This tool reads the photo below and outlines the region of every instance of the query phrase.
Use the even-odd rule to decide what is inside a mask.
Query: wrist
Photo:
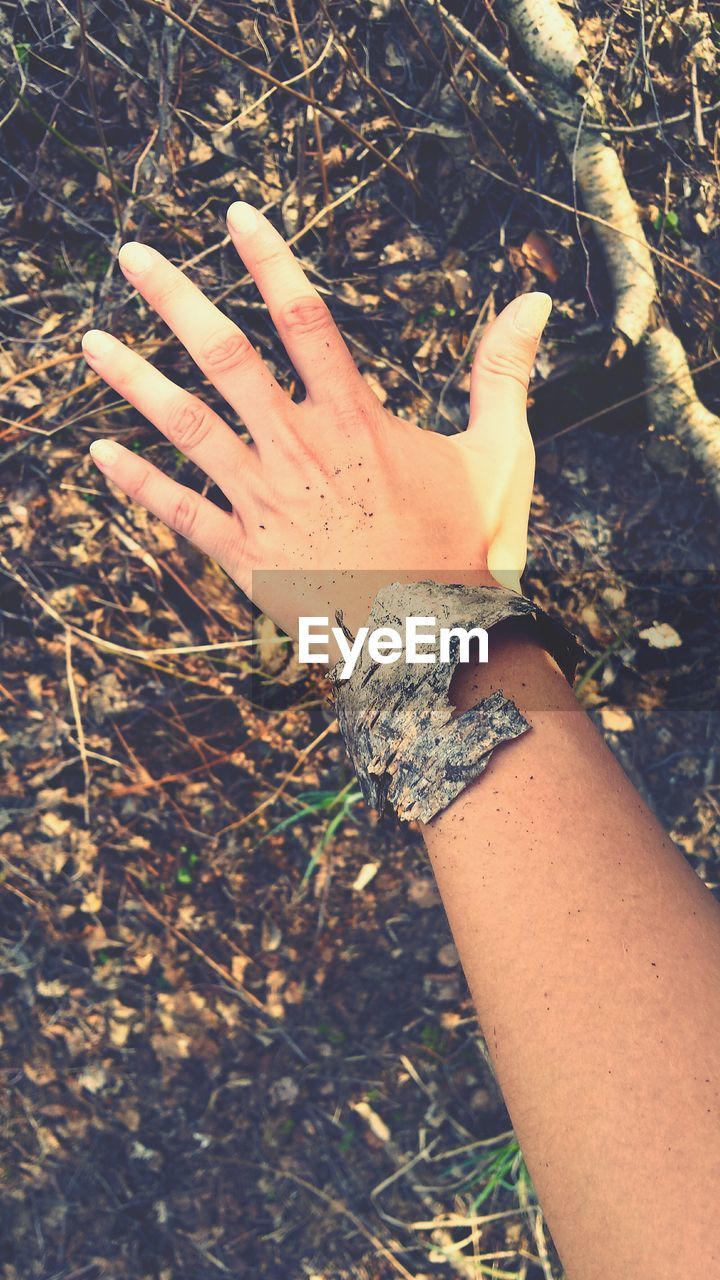
[[[467,710],[500,689],[524,714],[537,709],[568,709],[578,707],[573,693],[556,661],[542,645],[531,622],[522,618],[511,618],[497,625],[489,634],[487,663],[472,661],[461,664],[456,668],[450,690],[450,700],[459,713]]]
[[[534,639],[558,656],[558,679],[571,679],[582,651],[574,637],[527,598],[499,585],[472,587],[426,580],[394,584],[381,590],[374,601],[368,625],[356,638],[357,660],[339,665],[331,672],[339,724],[367,802],[381,811],[388,802],[402,819],[428,821],[455,798],[464,787],[483,772],[496,748],[526,733],[531,726],[517,702],[557,704],[556,670],[546,662]],[[482,658],[488,658],[488,634],[511,618],[526,618],[531,627],[529,645],[521,633],[511,632],[500,649],[501,662],[488,679],[483,667],[471,668],[465,690],[468,707],[455,717],[448,693],[458,660],[472,653],[472,642],[479,644]],[[508,681],[529,695],[516,701],[507,694]],[[418,655],[417,640],[432,647],[432,652]],[[418,637],[418,625],[432,628]],[[341,632],[338,639],[352,639]]]

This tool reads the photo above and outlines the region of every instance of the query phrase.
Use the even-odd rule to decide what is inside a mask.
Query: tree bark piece
[[[484,771],[495,749],[531,728],[514,703],[498,691],[457,717],[448,697],[452,677],[460,657],[457,639],[452,645],[450,662],[412,663],[399,660],[384,665],[373,661],[366,646],[349,680],[340,679],[341,662],[331,671],[339,725],[367,804],[382,812],[389,802],[401,819],[428,822]],[[502,587],[473,587],[425,582],[386,585],[377,593],[368,622],[369,628],[391,627],[405,638],[407,617],[434,619],[437,636],[440,628],[489,629],[507,618],[526,616],[539,638],[571,680],[583,650],[574,637],[527,598]]]

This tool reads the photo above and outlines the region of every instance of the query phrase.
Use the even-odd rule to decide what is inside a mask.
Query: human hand
[[[383,582],[405,574],[469,581],[518,579],[525,562],[528,512],[533,480],[534,454],[526,417],[526,392],[537,343],[551,306],[548,296],[537,292],[516,298],[485,331],[473,363],[468,430],[450,438],[417,427],[385,410],[362,378],[328,310],[278,232],[253,207],[237,202],[228,211],[228,228],[235,247],[255,281],[307,394],[302,404],[292,403],[243,332],[156,250],[134,243],[123,245],[118,260],[127,279],[166,322],[248,430],[253,443],[243,443],[229,424],[110,334],[91,330],[83,339],[83,354],[92,368],[216,483],[233,507],[228,513],[113,440],[94,441],[90,453],[101,471],[123,491],[216,560],[254,602],[293,635],[299,613],[319,611],[317,598],[310,607],[301,574],[321,571],[341,577],[374,571]],[[345,602],[337,585],[322,606],[331,613]],[[286,586],[279,595],[267,585],[279,569]]]

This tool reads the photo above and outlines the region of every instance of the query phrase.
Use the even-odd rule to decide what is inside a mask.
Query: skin
[[[720,909],[652,817],[578,706],[558,669],[522,628],[509,623],[491,634],[489,664],[462,668],[452,686],[461,710],[500,686],[529,718],[533,730],[496,752],[485,774],[424,829],[426,844],[496,1072],[569,1280],[593,1280],[610,1275],[645,1280],[716,1274],[720,1263],[717,1191],[720,1175],[718,1084],[720,1072]],[[246,205],[235,205],[227,217],[232,241],[255,280],[308,396],[293,405],[241,331],[217,311],[177,269],[148,247],[124,246],[119,262],[128,280],[169,325],[247,428],[253,443],[243,444],[229,425],[108,334],[88,333],[82,345],[89,364],[218,484],[233,507],[228,514],[112,441],[95,442],[91,454],[106,477],[215,559],[287,632],[296,632],[298,614],[342,611],[350,624],[362,625],[379,583],[400,577],[515,584],[523,567],[534,458],[525,413],[527,382],[550,300],[540,293],[517,299],[486,329],[473,364],[468,430],[451,439],[423,431],[384,410],[359,374],[326,306],[270,223]]]
[[[426,845],[500,1085],[569,1280],[665,1280],[720,1274],[718,1190],[720,1183],[720,979],[720,907],[660,827],[576,701],[553,661],[511,624],[490,638],[490,664],[463,670],[456,680],[456,702],[462,710],[499,687],[526,713],[533,730],[496,752],[485,775],[424,830]]]
[[[141,458],[113,442],[116,457],[110,462],[107,441],[91,446],[92,457],[113,482],[220,563],[243,590],[290,632],[295,634],[297,613],[341,606],[361,625],[374,595],[352,571],[388,578],[402,571],[507,570],[524,564],[528,509],[533,477],[533,451],[525,415],[525,392],[537,339],[551,302],[541,293],[513,302],[487,332],[477,359],[485,377],[475,379],[468,431],[451,438],[424,431],[386,411],[360,375],[327,307],[271,223],[247,205],[237,204],[229,211],[228,227],[237,251],[253,276],[308,396],[302,404],[293,404],[240,329],[222,315],[183,274],[149,246],[123,245],[118,260],[126,277],[171,328],[250,433],[253,443],[243,444],[232,427],[110,335],[92,331],[83,338],[83,352],[90,365],[216,483],[232,505],[232,515],[168,478]],[[344,575],[333,588],[305,575],[293,589],[290,571]],[[515,324],[529,312],[530,334]]]

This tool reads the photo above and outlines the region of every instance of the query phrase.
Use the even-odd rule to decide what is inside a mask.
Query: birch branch
[[[716,499],[720,502],[720,419],[703,406],[696,394],[684,349],[663,318],[653,261],[639,214],[626,182],[620,161],[607,132],[586,129],[586,124],[601,125],[605,122],[605,104],[596,80],[591,77],[588,56],[574,22],[555,0],[502,0],[506,17],[536,74],[541,101],[548,114],[557,115],[555,126],[558,138],[587,212],[612,226],[593,221],[593,229],[604,258],[614,297],[613,340],[608,355],[609,363],[622,357],[630,346],[643,350],[649,387],[646,392],[650,416],[656,428],[680,437],[703,469]],[[651,389],[654,383],[662,383],[662,391]]]

